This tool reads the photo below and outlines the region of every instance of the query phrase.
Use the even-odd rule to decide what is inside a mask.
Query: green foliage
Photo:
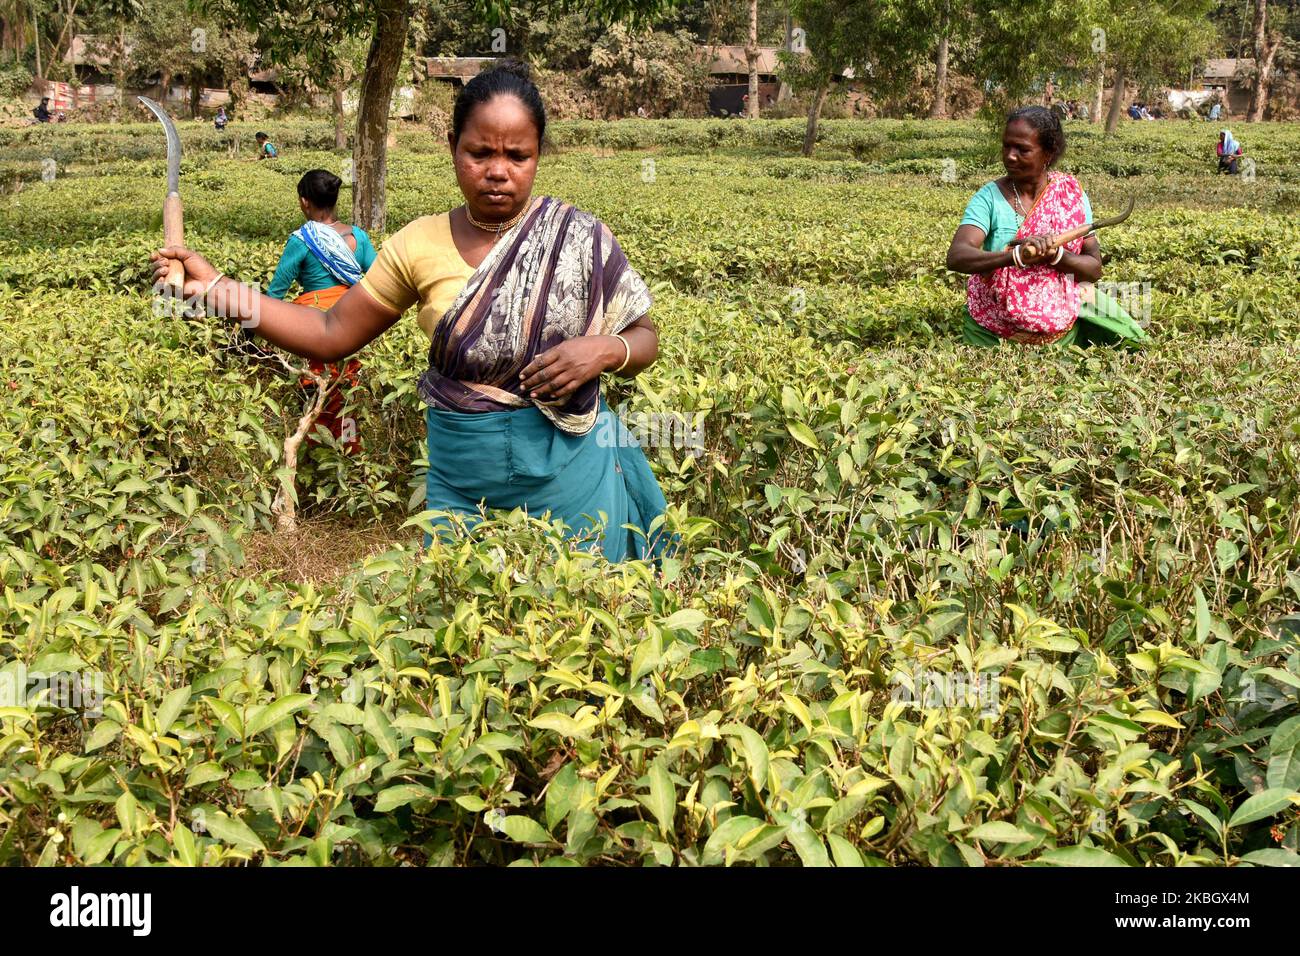
[[[702,113],[710,80],[706,62],[697,57],[694,39],[684,31],[669,33],[634,30],[620,24],[614,24],[596,41],[589,53],[590,62],[583,79],[598,90],[598,99],[606,114],[614,116],[635,114],[639,106],[663,114],[683,114]]]
[[[781,54],[787,78],[799,89],[816,89],[847,68],[853,68],[859,81],[875,92],[890,91],[911,78],[916,62],[931,49],[935,21],[941,5],[931,1],[904,3],[893,0],[796,0],[790,7],[792,17],[806,32],[806,50]]]
[[[687,548],[662,568],[602,565],[534,516],[495,515],[468,534],[421,551],[423,430],[413,383],[427,344],[409,317],[362,353],[362,383],[348,395],[364,448],[353,459],[317,446],[300,474],[303,519],[345,513],[401,525],[389,548],[332,579],[300,584],[248,568],[248,543],[266,532],[280,437],[302,401],[296,386],[237,355],[216,323],[154,316],[146,289],[146,252],[159,242],[162,160],[152,128],[6,131],[2,145],[39,174],[0,206],[0,670],[101,674],[102,714],[38,695],[0,705],[0,863],[838,865],[1295,865],[1300,844],[1300,391],[1297,317],[1294,131],[1252,130],[1257,181],[1213,177],[1199,127],[1144,123],[1109,142],[1074,124],[1069,156],[1100,212],[1141,191],[1135,218],[1103,237],[1108,278],[1152,283],[1153,344],[1141,353],[971,350],[955,344],[963,292],[941,259],[966,197],[990,176],[978,126],[958,123],[824,123],[824,160],[794,159],[801,123],[558,123],[538,187],[601,215],[654,288],[662,356],[634,385],[610,383],[608,401],[637,413],[685,413],[702,427],[702,455],[669,445],[647,449]],[[303,169],[335,162],[327,124],[286,124],[279,165],[233,159],[199,126],[185,123],[187,236],[222,270],[265,280],[298,216],[292,187]],[[458,201],[445,148],[426,133],[402,132],[388,168],[394,226]],[[62,156],[54,183],[39,180],[40,156]]]
[[[0,66],[0,97],[17,97],[25,94],[33,79],[33,73],[20,62],[2,62]]]

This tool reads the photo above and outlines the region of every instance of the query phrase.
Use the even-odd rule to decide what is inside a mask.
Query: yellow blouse
[[[453,240],[449,212],[421,217],[411,222],[383,242],[375,261],[361,280],[361,284],[375,300],[401,314],[418,302],[417,322],[430,339],[437,324],[475,271],[462,257]]]

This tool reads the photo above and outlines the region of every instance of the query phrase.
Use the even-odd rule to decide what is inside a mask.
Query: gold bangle
[[[619,339],[625,347],[625,358],[618,368],[613,371],[616,373],[621,372],[627,365],[630,359],[631,354],[630,343],[620,334],[615,334],[615,337]]]

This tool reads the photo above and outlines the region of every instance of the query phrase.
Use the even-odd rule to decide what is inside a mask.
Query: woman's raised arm
[[[152,254],[155,285],[165,276],[171,259],[182,262],[186,277],[184,292],[186,298],[202,296],[209,314],[240,322],[270,343],[302,357],[325,362],[336,362],[351,355],[376,338],[396,322],[400,314],[379,303],[359,285],[353,286],[327,311],[280,301],[230,277],[219,277],[215,268],[196,252],[178,247],[168,247]]]

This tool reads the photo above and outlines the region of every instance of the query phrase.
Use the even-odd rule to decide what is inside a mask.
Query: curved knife
[[[138,96],[139,101],[151,110],[164,127],[167,145],[167,192],[163,206],[164,241],[167,246],[184,246],[182,205],[179,194],[179,179],[181,152],[181,143],[173,122],[160,104],[145,96]],[[165,286],[171,288],[175,296],[181,297],[185,278],[183,265],[178,261],[173,261],[164,282]]]
[[[1097,230],[1122,223],[1131,215],[1135,205],[1135,198],[1131,195],[1124,210],[1115,216],[1085,224],[1052,237],[1050,243],[1050,248],[1044,251],[1049,252],[1077,239],[1090,237],[1095,234]],[[1017,239],[1008,244],[1008,249],[1015,245],[1024,245],[1028,255],[1033,256],[1039,254],[1035,247],[1021,239]]]

